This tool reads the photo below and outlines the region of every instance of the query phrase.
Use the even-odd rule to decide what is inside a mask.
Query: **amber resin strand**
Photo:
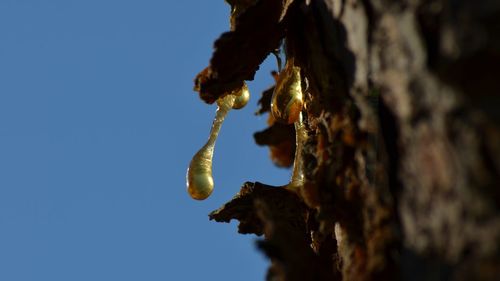
[[[290,182],[286,187],[291,190],[298,192],[298,189],[304,184],[303,161],[301,155],[302,150],[305,142],[307,138],[307,133],[304,125],[302,121],[302,112],[300,112],[298,119],[294,124],[295,129],[296,133],[296,146],[292,176]]]
[[[232,108],[235,101],[235,95],[227,95],[227,96],[217,101],[218,106],[215,119],[214,119],[209,138],[207,142],[193,157],[190,163],[187,173],[187,191],[192,198],[198,200],[203,200],[209,197],[213,191],[214,185],[212,170],[212,162],[215,144],[216,140],[225,117],[231,108]]]

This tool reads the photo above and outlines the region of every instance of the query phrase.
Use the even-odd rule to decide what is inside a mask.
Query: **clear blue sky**
[[[247,180],[279,185],[287,182],[290,171],[275,168],[269,160],[267,149],[254,145],[252,133],[265,127],[265,118],[253,116],[260,92],[272,83],[269,73],[275,66],[275,61],[269,58],[249,86],[254,96],[245,110],[230,112],[217,144],[214,162],[215,192],[207,201],[194,201],[186,194],[185,175],[190,158],[207,139],[215,108],[202,103],[192,89],[193,76],[207,64],[211,54],[213,40],[228,29],[229,8],[224,1],[104,0],[0,0],[0,280],[10,281],[191,280],[264,280],[267,261],[254,247],[255,236],[237,235],[236,223],[222,224],[208,221],[207,214],[231,198]]]

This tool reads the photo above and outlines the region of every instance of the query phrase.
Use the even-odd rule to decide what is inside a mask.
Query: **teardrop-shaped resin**
[[[279,75],[275,87],[271,101],[271,112],[273,116],[277,121],[282,123],[291,124],[297,121],[303,105],[303,97],[301,83],[300,68],[293,65],[293,60],[288,60],[284,69]]]
[[[217,101],[218,106],[215,118],[211,129],[209,138],[207,142],[194,156],[191,161],[186,175],[187,191],[192,198],[198,200],[204,200],[210,196],[214,188],[214,183],[212,173],[212,162],[215,145],[216,140],[225,117],[229,111],[233,107],[236,96],[232,95],[227,95]]]

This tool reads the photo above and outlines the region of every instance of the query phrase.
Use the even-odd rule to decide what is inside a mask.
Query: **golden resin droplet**
[[[215,143],[219,132],[226,115],[233,106],[235,101],[235,95],[228,95],[217,100],[218,107],[216,112],[216,116],[213,123],[207,143],[196,153],[191,161],[188,169],[186,178],[187,184],[187,191],[192,198],[198,200],[204,200],[210,196],[214,187],[214,183],[212,173],[212,162]]]
[[[303,105],[303,97],[301,83],[300,68],[293,65],[293,59],[287,60],[287,62],[283,71],[279,74],[271,101],[271,112],[273,116],[277,121],[282,123],[291,124],[297,121]]]
[[[304,125],[302,121],[302,114],[300,111],[298,119],[294,124],[296,133],[296,146],[294,162],[292,176],[290,183],[285,187],[291,190],[298,192],[300,187],[304,185],[303,161],[301,155],[302,150],[303,146],[307,139],[307,133]]]
[[[250,98],[250,95],[248,87],[246,83],[244,83],[242,88],[241,88],[234,92],[232,94],[236,96],[232,109],[240,109],[244,107],[248,102]]]

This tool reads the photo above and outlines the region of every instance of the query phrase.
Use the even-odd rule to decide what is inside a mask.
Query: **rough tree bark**
[[[240,220],[239,232],[265,235],[259,246],[272,260],[267,280],[500,280],[500,70],[500,0],[413,0],[401,1],[379,0],[265,0],[243,1],[227,1],[239,11],[232,16],[233,29],[219,38],[210,66],[197,77],[197,88],[205,101],[212,102],[219,96],[241,84],[243,80],[251,80],[260,63],[284,38],[288,55],[300,66],[305,97],[304,113],[308,139],[300,155],[304,161],[306,181],[298,194],[260,183],[246,183],[234,199],[209,216],[216,221]],[[274,159],[283,164],[293,157],[294,127],[274,125],[256,135],[257,143],[271,146]],[[268,111],[270,90],[263,94],[261,113]],[[236,55],[245,58],[234,61]]]

